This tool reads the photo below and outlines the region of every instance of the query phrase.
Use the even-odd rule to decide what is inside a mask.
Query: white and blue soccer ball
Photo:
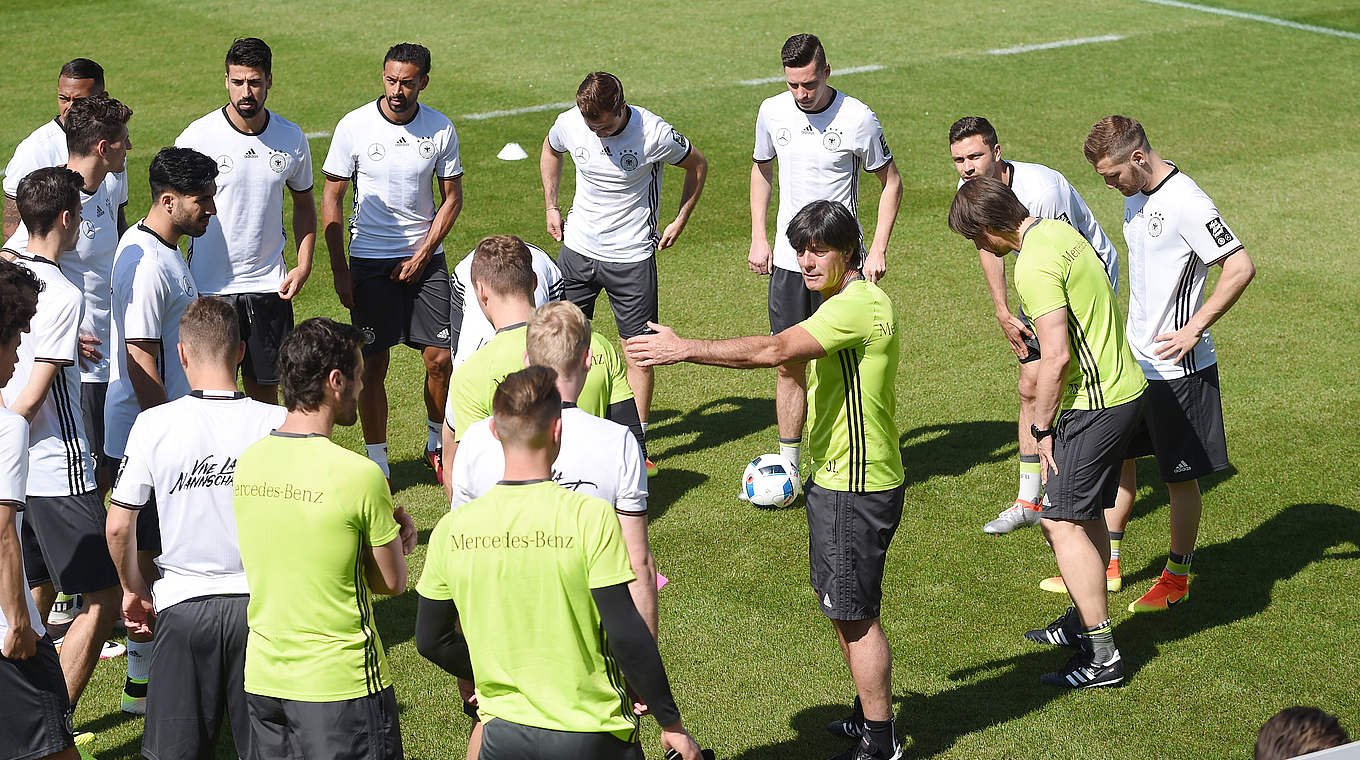
[[[779,454],[764,454],[757,457],[748,464],[742,476],[742,492],[745,499],[755,505],[765,507],[787,507],[797,499],[802,491],[797,469],[790,460]]]

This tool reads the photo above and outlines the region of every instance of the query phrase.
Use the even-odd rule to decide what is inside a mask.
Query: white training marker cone
[[[503,147],[497,155],[497,158],[507,161],[514,161],[526,159],[528,156],[525,150],[518,143],[510,142]]]

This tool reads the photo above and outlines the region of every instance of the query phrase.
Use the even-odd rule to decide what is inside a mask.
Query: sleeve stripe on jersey
[[[331,174],[323,170],[322,174],[330,181],[345,182],[350,182],[353,178],[353,176],[348,177],[344,177]]]
[[[69,360],[44,357],[35,357],[34,362],[41,362],[53,364],[59,367],[66,367],[73,366],[76,362]]]
[[[1208,263],[1209,266],[1218,265],[1227,258],[1245,249],[1243,244],[1238,246],[1213,261]]]
[[[21,501],[6,499],[0,499],[0,506],[7,507],[15,510],[21,512],[25,510],[25,503]]]
[[[52,383],[51,392],[56,406],[63,445],[66,451],[66,465],[68,484],[73,496],[82,494],[89,490],[84,478],[83,453],[80,446],[78,429],[76,425],[68,388],[60,371]]]
[[[679,159],[671,163],[671,165],[678,165],[686,160],[693,150],[693,146],[692,141],[687,147],[685,154]]]
[[[115,506],[132,511],[139,511],[145,508],[150,503],[149,500],[146,504],[138,505],[133,505],[111,498],[109,503],[113,506]]]
[[[464,172],[460,172],[456,174],[448,176],[438,176],[438,179],[444,181],[458,179],[464,176]]]
[[[753,163],[758,164],[766,164],[771,162],[775,159],[771,158],[765,159],[754,158],[753,156]]]

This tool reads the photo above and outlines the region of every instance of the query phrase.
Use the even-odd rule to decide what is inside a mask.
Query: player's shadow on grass
[[[648,513],[649,521],[654,522],[662,518],[686,494],[709,480],[709,475],[685,469],[663,467],[657,476],[648,479]]]
[[[904,432],[899,439],[907,486],[925,481],[936,476],[959,476],[978,465],[1003,461],[1014,457],[1016,446],[1016,427],[1014,422],[986,421],[966,422],[923,426]]]
[[[707,402],[692,410],[682,413],[672,410],[653,410],[650,415],[647,435],[649,451],[654,454],[653,459],[677,457],[718,447],[773,425],[775,420],[774,404],[772,399],[729,396]],[[655,446],[655,442],[692,436],[693,440],[662,450]]]
[[[1296,504],[1281,511],[1247,535],[1197,550],[1191,600],[1173,613],[1134,615],[1115,609],[1115,637],[1124,658],[1127,688],[1138,688],[1138,667],[1156,656],[1161,647],[1175,644],[1198,633],[1257,615],[1269,607],[1275,583],[1294,576],[1315,562],[1360,559],[1360,513],[1334,504]],[[904,758],[934,757],[950,749],[960,737],[1014,720],[1040,709],[1067,691],[1039,684],[1039,675],[1062,667],[1070,650],[1036,645],[1032,652],[982,663],[948,674],[960,686],[932,695],[907,692],[893,698],[900,732],[907,741]],[[776,760],[845,750],[847,743],[829,738],[824,725],[847,714],[849,705],[820,705],[803,708],[790,719],[797,736],[790,741],[752,748],[737,756],[735,760]],[[1008,615],[999,624],[1014,628],[1017,639],[1025,627],[1043,625],[1048,620]],[[1271,652],[1269,641],[1257,641],[1257,655],[1263,660],[1293,658],[1294,650]],[[1288,647],[1294,642],[1284,639],[1277,646]]]
[[[374,617],[382,643],[387,650],[413,639],[418,601],[418,595],[414,589],[416,579],[415,575],[409,579],[407,591],[395,597],[374,595]]]
[[[1360,551],[1344,549],[1360,545],[1360,513],[1332,504],[1296,504],[1281,511],[1245,536],[1197,549],[1191,600],[1171,613],[1131,615],[1114,607],[1115,637],[1124,659],[1127,688],[1138,688],[1139,666],[1153,658],[1164,645],[1172,645],[1198,633],[1257,615],[1269,607],[1276,582],[1292,577],[1317,561],[1360,558]],[[909,695],[901,712],[912,741],[905,757],[930,757],[949,749],[958,737],[1021,717],[1067,692],[1037,683],[1040,675],[1063,665],[1069,650],[1037,646],[1034,652],[984,663],[949,674],[956,682],[986,676],[936,695]],[[1023,627],[1043,625],[1047,620],[1017,618],[1001,622],[1014,627],[1018,637]],[[1258,651],[1262,660],[1293,657],[1294,651]],[[1270,647],[1268,641],[1259,641],[1257,647]]]

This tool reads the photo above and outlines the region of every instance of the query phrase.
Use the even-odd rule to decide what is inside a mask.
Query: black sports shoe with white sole
[[[834,737],[858,739],[864,736],[865,728],[863,717],[852,715],[827,723],[826,731]]]
[[[1094,662],[1092,652],[1081,649],[1059,671],[1044,674],[1039,678],[1042,684],[1073,689],[1079,689],[1117,686],[1123,682],[1122,659],[1117,649],[1109,661],[1102,663]]]
[[[1080,648],[1079,636],[1081,626],[1078,614],[1074,606],[1069,606],[1066,612],[1051,623],[1045,628],[1026,631],[1023,635],[1027,639],[1038,643],[1075,648]]]

